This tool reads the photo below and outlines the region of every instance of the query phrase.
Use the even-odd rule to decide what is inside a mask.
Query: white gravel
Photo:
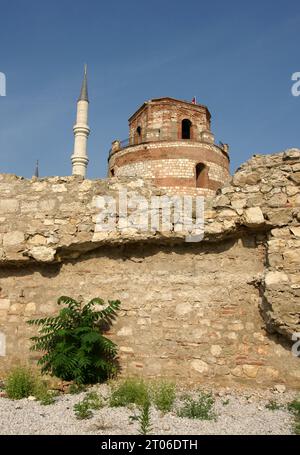
[[[293,416],[285,409],[270,411],[265,406],[269,400],[273,400],[284,405],[296,397],[296,393],[288,392],[281,394],[276,394],[270,391],[264,391],[260,393],[228,391],[215,394],[215,411],[217,415],[216,421],[203,421],[177,417],[175,412],[163,415],[152,407],[151,414],[152,434],[189,435],[187,434],[202,435],[284,435],[293,434]],[[73,406],[84,398],[85,392],[77,395],[62,395],[57,398],[55,404],[44,406],[35,401],[24,399],[15,401],[0,397],[0,435],[22,435],[53,434],[70,435],[81,434],[118,435],[138,434],[138,423],[128,418],[135,413],[134,409],[105,407],[93,412],[93,417],[86,420],[79,420],[75,417]],[[97,386],[97,390],[103,395],[107,395],[107,386]]]

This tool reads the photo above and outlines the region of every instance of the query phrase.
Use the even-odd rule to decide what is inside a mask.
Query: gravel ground
[[[177,417],[175,412],[164,415],[154,409],[151,410],[152,434],[186,435],[190,434],[207,435],[284,435],[293,434],[293,416],[285,409],[271,411],[264,406],[271,400],[284,405],[298,396],[292,392],[287,392],[280,394],[269,391],[263,391],[259,393],[231,391],[227,390],[215,393],[215,404],[214,408],[217,415],[216,421],[205,421],[182,418]],[[35,435],[42,434],[57,434],[70,435],[79,434],[118,435],[138,434],[138,423],[128,418],[135,413],[134,409],[105,407],[93,412],[93,417],[86,420],[77,420],[74,414],[73,406],[84,398],[85,393],[74,395],[62,395],[56,398],[56,402],[52,405],[44,406],[35,401],[24,399],[15,401],[0,397],[0,434],[4,435],[29,434]],[[96,388],[103,396],[107,396],[108,391],[107,386],[103,385]]]

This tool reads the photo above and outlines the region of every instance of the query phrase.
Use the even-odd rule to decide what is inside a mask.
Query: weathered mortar
[[[17,361],[30,358],[28,339],[33,330],[24,322],[29,318],[57,312],[56,299],[63,294],[88,297],[119,298],[122,302],[122,311],[111,333],[120,346],[120,358],[124,373],[151,376],[163,375],[193,382],[238,382],[268,385],[278,381],[297,388],[300,377],[300,361],[291,354],[291,335],[300,331],[299,303],[300,283],[300,150],[294,149],[278,155],[256,156],[242,167],[217,197],[207,203],[205,241],[198,244],[184,243],[184,233],[141,232],[133,225],[127,231],[95,232],[97,209],[93,202],[95,195],[117,195],[119,189],[126,187],[128,192],[137,192],[147,198],[161,192],[142,181],[119,180],[89,181],[71,177],[27,180],[8,175],[0,176],[0,238],[1,242],[0,257],[0,330],[7,335],[7,357],[0,357],[0,370],[4,371]]]

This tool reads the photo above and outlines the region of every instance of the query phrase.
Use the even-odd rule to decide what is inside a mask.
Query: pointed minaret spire
[[[36,178],[39,178],[39,159],[38,161],[37,159],[36,164],[34,175]]]
[[[88,125],[88,110],[89,104],[87,82],[87,65],[85,65],[84,70],[84,76],[83,80],[80,94],[79,98],[77,102],[77,112],[76,123],[73,128],[75,138],[74,143],[74,151],[71,157],[72,165],[72,175],[79,175],[85,178],[88,161],[87,150],[87,143],[88,137],[90,133],[90,129]]]
[[[87,77],[87,66],[85,63],[84,68],[84,76],[81,89],[80,95],[78,101],[83,100],[89,102],[88,95]]]

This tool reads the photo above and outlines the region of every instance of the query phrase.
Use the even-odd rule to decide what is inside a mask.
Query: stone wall
[[[35,358],[29,351],[29,337],[34,330],[25,323],[29,318],[56,313],[56,299],[61,295],[82,296],[86,299],[97,296],[107,299],[119,298],[122,302],[122,310],[110,334],[120,347],[120,360],[124,374],[135,374],[149,377],[166,376],[193,383],[228,384],[236,383],[266,386],[280,382],[299,388],[300,360],[291,353],[292,335],[300,330],[300,150],[293,149],[277,155],[256,156],[242,166],[215,198],[206,202],[204,240],[199,243],[185,243],[185,232],[141,232],[135,224],[122,231],[117,225],[108,232],[97,232],[96,225],[99,210],[96,203],[98,195],[118,195],[119,190],[126,188],[128,195],[136,193],[148,198],[153,195],[161,195],[162,191],[141,180],[115,179],[91,181],[74,177],[25,180],[11,175],[0,175],[0,331],[6,335],[6,357],[0,357],[0,369],[2,373],[18,361]]]

